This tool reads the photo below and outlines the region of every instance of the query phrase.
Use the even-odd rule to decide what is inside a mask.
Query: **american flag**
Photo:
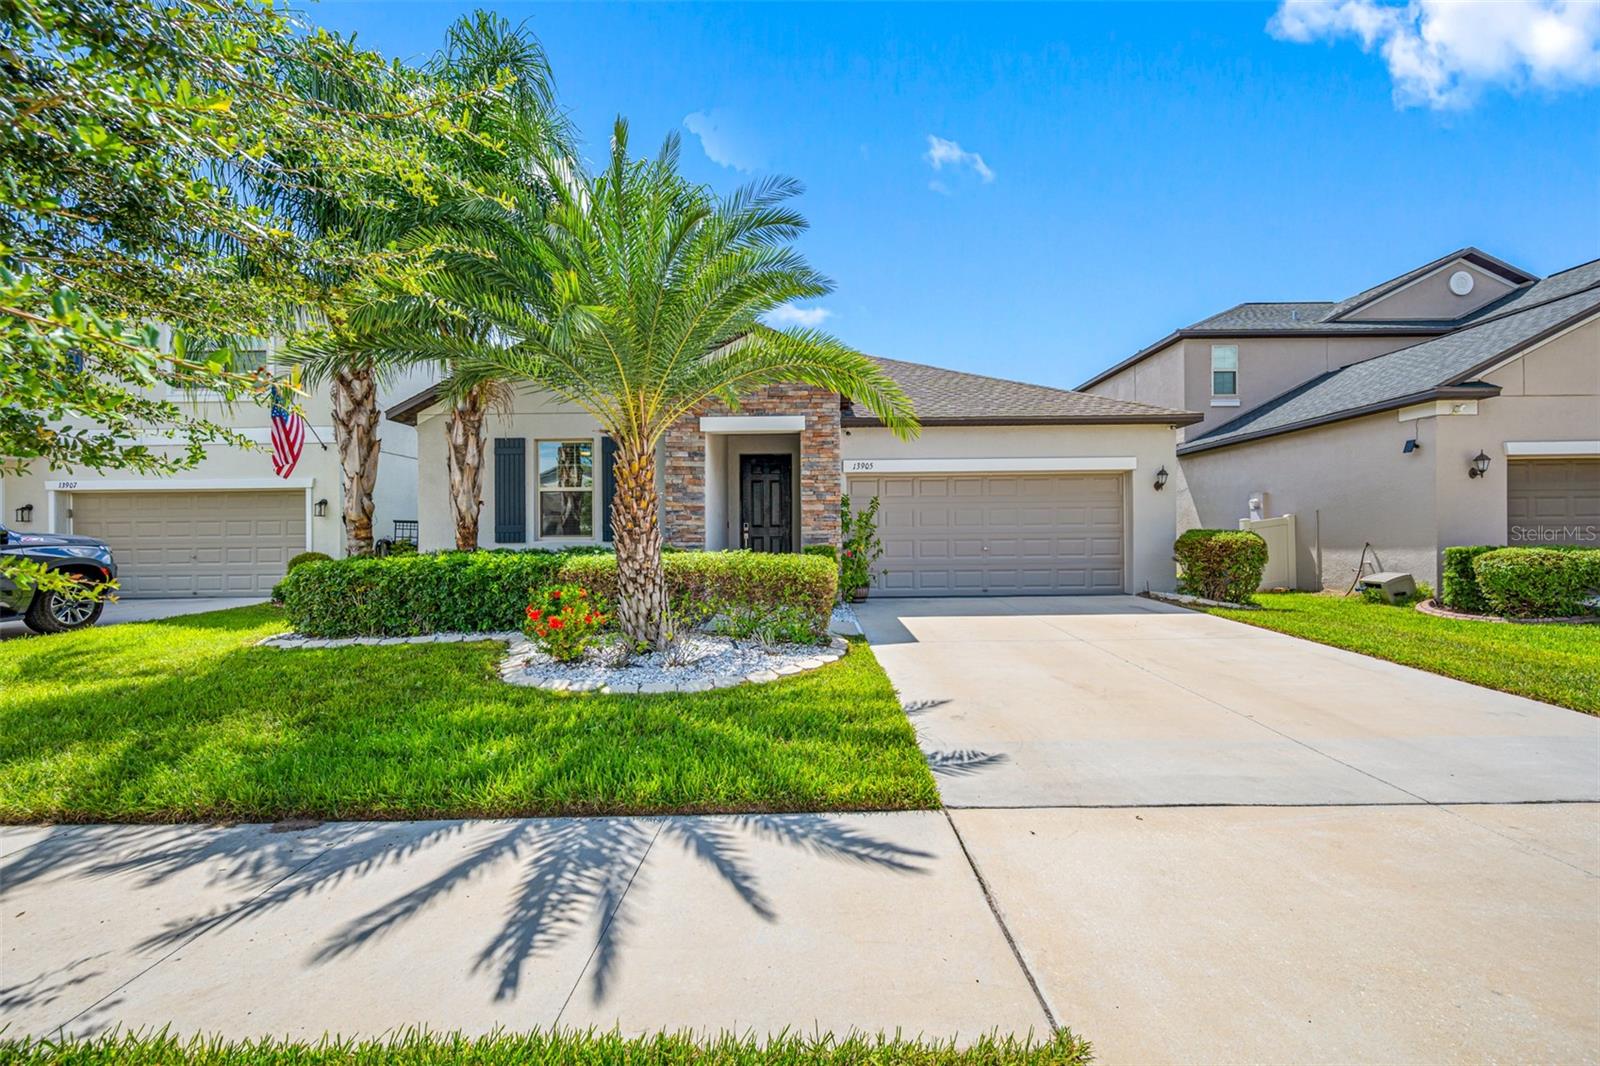
[[[288,478],[292,473],[302,453],[305,435],[305,421],[290,405],[284,392],[275,387],[271,391],[270,417],[271,425],[272,464],[275,473],[282,478]]]

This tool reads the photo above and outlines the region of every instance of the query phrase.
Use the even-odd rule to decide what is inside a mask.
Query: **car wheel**
[[[34,595],[25,613],[24,622],[29,628],[40,634],[58,633],[92,626],[101,615],[104,605],[103,601],[65,595],[58,590]]]

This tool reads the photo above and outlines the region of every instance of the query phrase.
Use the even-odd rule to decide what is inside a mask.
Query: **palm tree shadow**
[[[938,776],[954,777],[973,776],[1007,762],[1009,758],[1006,754],[980,751],[973,749],[960,749],[956,750],[928,752],[925,757],[931,771]]]
[[[358,953],[472,886],[515,866],[514,883],[501,920],[477,953],[472,971],[493,974],[497,1002],[516,998],[527,962],[551,953],[591,926],[595,929],[589,969],[593,1000],[603,1002],[637,918],[628,893],[650,849],[670,839],[711,870],[763,921],[777,921],[779,906],[756,873],[754,849],[774,845],[797,849],[820,860],[866,866],[897,875],[925,874],[931,853],[879,837],[857,821],[823,814],[528,819],[480,822],[366,823],[321,826],[319,839],[294,845],[296,833],[272,834],[257,826],[215,831],[123,826],[67,827],[8,856],[0,870],[0,881],[9,886],[49,877],[132,878],[135,891],[201,868],[211,886],[237,886],[241,892],[229,903],[173,920],[137,945],[140,950],[171,949],[202,935],[238,928],[294,905],[319,907],[314,898],[339,888],[399,867],[389,878],[404,877],[407,862],[430,875],[327,933],[313,948],[308,962],[318,965]],[[440,867],[428,857],[448,845],[464,845],[460,855]],[[25,982],[7,991],[29,999],[45,990]]]

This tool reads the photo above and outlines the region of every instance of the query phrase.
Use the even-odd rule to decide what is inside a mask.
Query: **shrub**
[[[1472,563],[1478,586],[1493,613],[1514,617],[1560,617],[1582,614],[1592,610],[1587,600],[1600,589],[1600,549],[1517,548],[1507,547],[1480,554]]]
[[[1441,603],[1450,609],[1473,614],[1488,614],[1491,609],[1478,584],[1473,562],[1483,554],[1497,550],[1497,546],[1489,545],[1453,546],[1444,549],[1441,579]]]
[[[481,551],[352,558],[308,563],[295,569],[280,585],[287,614],[296,631],[316,637],[395,636],[443,632],[477,632],[518,630],[535,592],[555,583],[558,569],[574,555],[602,553],[603,549],[587,547],[561,551]]]
[[[881,500],[874,496],[862,511],[852,513],[849,495],[844,495],[841,502],[841,527],[842,543],[839,555],[839,586],[842,593],[847,595],[869,586],[873,575],[873,566],[883,553],[883,547],[877,535],[877,517]]]
[[[1250,602],[1258,588],[1267,562],[1267,544],[1259,535],[1252,532],[1211,529],[1195,529],[1183,533],[1174,544],[1175,555],[1181,567],[1180,588],[1187,593],[1209,599],[1238,603]]]
[[[836,562],[838,557],[838,551],[832,544],[812,544],[802,547],[802,554],[820,556]]]
[[[291,572],[305,563],[331,561],[331,557],[324,553],[316,551],[306,551],[297,554],[290,558],[287,564],[286,573]]]
[[[606,605],[584,588],[574,585],[560,585],[541,591],[526,609],[525,633],[544,651],[558,662],[572,662],[580,659],[594,643],[596,635],[609,623]]]
[[[838,570],[827,560],[816,555],[759,553],[741,550],[715,552],[692,551],[662,555],[668,595],[676,610],[697,606],[703,613],[724,614],[740,609],[780,611],[787,608],[797,610],[813,633],[825,632],[837,594]],[[615,600],[617,593],[617,573],[614,555],[568,558],[559,569],[559,581],[583,586],[602,599]]]

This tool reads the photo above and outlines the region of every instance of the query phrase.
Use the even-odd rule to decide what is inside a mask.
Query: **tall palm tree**
[[[617,120],[606,170],[592,176],[575,172],[537,146],[535,171],[552,179],[549,202],[538,212],[506,211],[484,244],[432,273],[421,283],[432,296],[487,328],[473,333],[440,333],[428,338],[368,338],[369,350],[379,358],[401,355],[447,361],[455,368],[451,388],[458,392],[488,381],[512,380],[552,392],[591,414],[616,443],[612,519],[619,572],[618,623],[628,638],[654,646],[665,637],[667,607],[656,482],[656,448],[669,426],[712,398],[736,405],[740,397],[769,384],[808,383],[851,397],[904,437],[918,429],[908,398],[878,365],[845,344],[818,330],[769,327],[761,316],[793,300],[821,297],[832,287],[791,245],[807,224],[787,202],[801,190],[791,179],[768,179],[721,198],[678,173],[679,141],[670,136],[655,159],[629,159],[627,124]]]

